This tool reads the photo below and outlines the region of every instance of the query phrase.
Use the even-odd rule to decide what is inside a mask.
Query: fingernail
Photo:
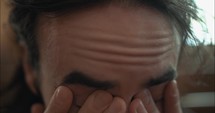
[[[124,113],[126,110],[126,105],[123,100],[117,97],[115,97],[111,105],[110,105],[108,113]]]
[[[151,101],[150,99],[151,99],[149,90],[145,89],[147,90],[144,90],[144,95],[143,100],[145,104],[149,105]]]
[[[57,105],[62,105],[63,103],[62,104],[62,99],[64,99],[64,95],[60,92],[62,92],[62,87],[61,86],[57,88],[53,94],[51,98],[49,103],[55,103]]]
[[[179,93],[177,85],[177,81],[175,80],[173,80],[172,83],[172,87],[173,95],[171,96],[176,96],[174,97],[179,96]]]
[[[71,98],[72,97],[72,93],[67,87],[63,86],[59,86],[54,93],[54,98],[56,103],[57,102],[59,104],[64,104],[64,100],[67,100]]]
[[[145,113],[146,111],[146,110],[142,102],[140,100],[137,108],[136,111],[136,113]]]
[[[96,92],[94,99],[94,102],[96,106],[100,109],[106,107],[110,105],[112,100],[112,96],[109,94],[105,92],[103,92],[99,91],[101,92]]]
[[[65,94],[63,93],[62,93],[64,89],[64,88],[65,87],[61,86],[57,88],[54,94],[55,96],[55,98],[59,97],[63,97],[62,96],[64,97],[63,95]]]
[[[179,88],[177,86],[177,82],[178,81],[174,80],[172,82],[172,87],[175,89]]]
[[[171,81],[176,85],[177,85],[177,81],[175,80]]]

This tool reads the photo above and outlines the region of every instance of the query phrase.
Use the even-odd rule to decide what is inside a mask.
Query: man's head
[[[10,19],[14,29],[17,34],[17,37],[19,41],[26,43],[26,45],[29,49],[30,63],[35,67],[37,67],[39,62],[39,53],[37,41],[37,34],[35,31],[37,27],[38,18],[39,18],[41,14],[45,14],[49,15],[51,13],[55,13],[60,14],[65,13],[71,11],[83,9],[87,7],[92,7],[94,6],[112,2],[117,2],[123,5],[131,6],[135,4],[136,4],[136,7],[140,7],[143,4],[150,6],[158,10],[163,13],[166,17],[170,18],[170,22],[173,23],[176,28],[180,33],[180,39],[182,43],[182,47],[185,44],[188,38],[192,38],[193,35],[190,27],[190,23],[191,19],[199,19],[197,15],[196,16],[197,13],[196,6],[193,0],[152,0],[154,1],[146,0],[107,0],[109,1],[103,0],[49,0],[11,0],[14,7],[14,9],[11,13],[11,17]]]
[[[195,6],[193,2],[188,0],[156,0],[152,1],[148,0],[114,0],[110,1],[96,0],[91,1],[83,0],[78,0],[40,1],[36,0],[27,2],[23,0],[16,0],[15,4],[16,6],[12,14],[11,19],[14,24],[16,30],[21,41],[23,41],[26,49],[26,53],[24,59],[24,66],[26,74],[26,79],[30,87],[34,90],[36,80],[45,102],[47,104],[54,90],[58,85],[63,84],[71,88],[76,99],[73,107],[82,105],[87,97],[95,90],[105,90],[109,92],[114,96],[122,97],[128,105],[134,97],[136,97],[142,90],[147,89],[151,91],[153,98],[158,104],[162,104],[163,91],[167,82],[175,78],[180,50],[184,42],[191,33],[190,26],[190,21],[191,17],[195,17]]]

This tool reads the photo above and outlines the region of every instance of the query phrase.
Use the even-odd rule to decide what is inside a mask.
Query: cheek
[[[156,86],[149,88],[149,89],[154,100],[155,102],[159,101],[157,102],[161,101],[161,100],[163,97],[165,88],[167,84],[168,83],[164,83],[158,86]]]
[[[95,89],[79,85],[72,85],[68,87],[73,91],[74,96],[73,99],[73,104],[80,107],[81,106],[82,106],[84,102],[85,102],[89,95],[93,93],[95,90]]]

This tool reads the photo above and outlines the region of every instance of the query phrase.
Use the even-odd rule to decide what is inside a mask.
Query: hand
[[[73,94],[70,90],[70,89],[64,86],[59,86],[61,87],[58,87],[51,98],[51,99],[47,107],[46,106],[46,110],[45,107],[41,104],[37,103],[32,106],[31,109],[31,113],[68,113],[69,110],[72,103],[73,98]]]
[[[130,106],[129,112],[132,113],[182,113],[179,100],[179,94],[177,86],[178,85],[174,82],[170,82],[167,86],[165,91],[164,104],[163,106],[156,105],[153,100],[149,91],[144,91],[140,96],[133,100]],[[104,91],[95,91],[94,93],[90,95],[81,108],[77,111],[71,113],[125,113],[126,111],[126,106],[125,101],[118,97],[112,97],[112,95]],[[67,113],[69,112],[72,105],[73,95],[70,89],[66,87],[62,86],[60,86],[56,91],[53,96],[44,113]],[[44,108],[40,105],[39,104],[35,104],[32,108],[32,113],[43,113]]]
[[[113,96],[109,93],[104,91],[96,91],[91,95],[90,95],[78,113],[125,113],[126,111],[126,105],[123,99],[122,99],[118,97],[111,97]]]
[[[178,90],[176,81],[171,81],[171,82],[167,84],[164,95],[164,99],[162,103],[155,104],[155,103],[149,91],[147,90],[146,90],[140,94],[137,98],[133,100],[130,106],[130,113],[182,113],[182,112],[179,99],[179,92]]]
[[[111,94],[104,91],[96,91],[89,96],[81,108],[77,111],[73,111],[72,107],[73,95],[72,91],[68,88],[64,86],[59,86],[53,95],[50,101],[50,102],[44,112],[44,107],[40,104],[34,104],[32,107],[32,113],[74,113],[125,113],[126,111],[126,105],[123,99],[122,99],[118,97],[112,97],[112,95]]]

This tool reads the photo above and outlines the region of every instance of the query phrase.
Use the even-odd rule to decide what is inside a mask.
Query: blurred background
[[[195,40],[189,40],[185,50],[183,53],[181,60],[179,64],[179,75],[178,79],[179,87],[181,94],[181,99],[182,107],[189,113],[215,113],[215,65],[215,59],[214,61],[215,55],[215,49],[214,26],[215,26],[214,22],[215,18],[214,14],[214,0],[194,0],[199,8],[199,14],[201,18],[204,22],[204,24],[201,24],[193,20],[192,23],[192,28],[195,34],[199,41],[199,43],[194,41]]]
[[[180,93],[181,97],[181,103],[185,113],[215,113],[215,59],[214,61],[215,53],[214,24],[215,17],[214,16],[214,0],[195,0],[200,9],[199,14],[206,24],[200,24],[196,21],[192,21],[192,27],[194,31],[200,42],[200,44],[193,40],[189,40],[182,54],[179,64],[179,76],[177,79],[179,86]],[[11,7],[7,2],[7,0],[1,0],[0,4],[0,19],[1,23],[0,36],[1,36],[0,45],[1,48],[0,53],[1,62],[0,67],[0,113],[11,113],[9,109],[17,109],[17,111],[21,111],[25,113],[25,110],[20,106],[29,107],[32,101],[31,99],[24,100],[24,98],[30,98],[32,95],[29,90],[25,85],[24,80],[23,73],[20,68],[21,62],[21,57],[22,51],[17,42],[14,34],[8,22],[8,17]],[[21,101],[23,104],[18,103]],[[15,112],[20,113],[22,112]]]

